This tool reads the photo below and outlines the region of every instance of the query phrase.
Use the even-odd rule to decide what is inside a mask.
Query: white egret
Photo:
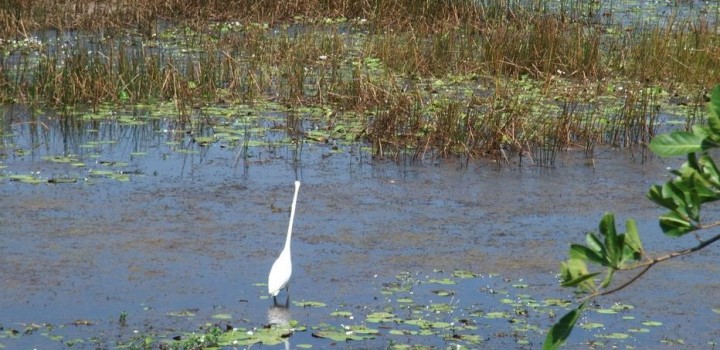
[[[291,247],[292,228],[294,219],[297,198],[300,185],[300,181],[295,181],[295,189],[291,209],[288,230],[284,247],[279,256],[273,264],[268,277],[268,291],[276,303],[276,297],[281,289],[285,288],[288,293],[288,284],[292,274]]]

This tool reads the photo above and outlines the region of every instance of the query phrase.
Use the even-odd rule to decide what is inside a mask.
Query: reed
[[[6,2],[0,5],[0,35],[5,55],[0,61],[0,96],[3,100],[57,106],[173,101],[182,122],[191,123],[194,108],[212,102],[254,103],[270,99],[290,106],[316,106],[354,115],[368,124],[365,136],[380,157],[466,155],[470,157],[521,155],[541,165],[552,165],[558,151],[579,146],[591,153],[597,143],[607,143],[625,147],[645,145],[653,134],[663,96],[657,94],[685,96],[690,108],[702,104],[705,90],[720,79],[720,38],[715,21],[703,15],[696,18],[672,17],[652,25],[641,19],[634,23],[600,24],[598,5],[572,1],[550,2],[542,1],[510,2],[375,0],[358,2],[348,1],[305,0],[288,2],[226,1],[131,0],[62,2],[42,0],[31,2]],[[32,40],[37,36],[48,36],[39,43]]]

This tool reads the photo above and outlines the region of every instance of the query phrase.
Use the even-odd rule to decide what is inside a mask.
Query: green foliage
[[[690,152],[696,152],[702,150],[702,142],[704,138],[694,132],[677,132],[673,134],[662,134],[654,138],[650,145],[651,150],[660,155],[667,156],[676,156],[686,154]]]
[[[559,348],[568,338],[576,322],[584,309],[585,303],[583,303],[576,308],[572,310],[561,318],[557,323],[552,326],[543,345],[543,350],[554,350]]]
[[[571,244],[569,252],[569,259],[561,264],[561,285],[565,287],[574,287],[579,294],[586,294],[582,304],[561,318],[550,330],[545,341],[543,349],[558,349],[569,336],[588,299],[612,293],[630,284],[656,263],[701,249],[715,241],[720,240],[720,236],[704,242],[700,246],[660,257],[651,259],[645,254],[635,221],[631,219],[627,220],[624,233],[617,232],[613,213],[605,213],[599,224],[599,235],[595,233],[587,233],[585,244]],[[701,220],[701,206],[720,199],[720,172],[708,151],[720,147],[720,84],[713,89],[708,107],[707,125],[695,125],[691,131],[679,131],[655,137],[650,144],[650,148],[660,156],[674,156],[685,155],[687,159],[680,168],[670,172],[675,177],[661,185],[653,185],[647,195],[650,200],[668,211],[659,217],[659,224],[664,234],[673,237],[678,237],[706,227]],[[641,267],[646,267],[623,285],[612,287],[613,278],[617,271],[637,269]],[[604,267],[605,276],[600,282],[595,278],[603,273],[591,270],[588,266]],[[709,226],[718,226],[720,222],[716,222]]]
[[[561,270],[562,286],[569,287],[577,287],[582,293],[594,293],[610,284],[615,271],[628,267],[628,263],[640,260],[643,254],[643,250],[634,220],[629,219],[626,224],[626,232],[619,234],[616,229],[614,215],[610,213],[606,213],[600,222],[599,229],[602,239],[593,233],[586,234],[586,245],[572,244],[569,253],[569,260],[561,264]],[[593,277],[600,275],[600,272],[589,272],[586,262],[606,267],[606,276],[598,286]]]
[[[687,160],[679,169],[671,171],[676,177],[662,185],[653,185],[648,194],[649,199],[660,206],[669,210],[660,217],[660,226],[665,234],[671,236],[681,236],[701,228],[701,220],[700,213],[701,205],[720,199],[720,173],[708,151],[720,145],[720,84],[713,89],[708,109],[707,126],[694,126],[692,132],[676,132],[656,137],[650,144],[652,150],[662,156],[672,156],[682,154],[687,154]]]
[[[708,107],[707,126],[695,125],[690,132],[683,131],[679,131],[668,134],[659,135],[653,139],[650,145],[651,150],[657,154],[663,156],[675,156],[691,154],[695,152],[706,151],[712,148],[716,148],[720,143],[720,84],[712,90]]]

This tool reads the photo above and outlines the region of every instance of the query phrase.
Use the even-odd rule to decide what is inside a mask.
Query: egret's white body
[[[284,247],[279,256],[273,264],[268,277],[268,291],[271,296],[276,297],[282,288],[288,289],[288,284],[292,274],[291,247],[292,228],[294,219],[297,198],[300,185],[300,181],[295,181],[295,189],[292,203],[288,230]]]

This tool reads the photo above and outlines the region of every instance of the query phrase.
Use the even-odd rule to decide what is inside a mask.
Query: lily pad
[[[450,335],[446,335],[443,339],[447,341],[459,340],[463,341],[469,344],[478,344],[483,343],[485,339],[482,336],[474,334],[454,334]]]
[[[232,319],[232,316],[229,314],[216,314],[211,316],[213,317],[211,318],[222,320],[228,320]]]
[[[439,296],[451,296],[455,295],[455,293],[454,291],[446,290],[432,290],[431,292],[438,295]]]
[[[341,342],[352,340],[374,339],[377,333],[375,330],[369,331],[363,327],[357,327],[353,329],[353,327],[348,327],[346,328],[328,328],[316,331],[312,333],[312,337],[329,339],[334,341]]]
[[[589,329],[603,328],[605,325],[601,323],[590,322],[588,323],[584,323],[580,325],[580,329],[581,328],[590,330]]]
[[[366,321],[369,322],[374,323],[389,322],[393,322],[397,320],[398,320],[396,316],[394,314],[386,312],[375,312],[368,315],[367,314]]]
[[[455,308],[456,307],[447,303],[435,303],[427,306],[427,309],[432,312],[437,313],[452,312]]]
[[[597,313],[604,314],[616,314],[617,312],[617,310],[613,309],[597,309],[595,310]]]
[[[630,337],[628,334],[624,333],[614,332],[616,333],[605,334],[601,334],[595,335],[595,337],[609,339],[626,339]]]
[[[504,312],[489,312],[484,315],[485,318],[491,319],[510,318],[510,316],[508,313]]]
[[[44,180],[34,177],[36,176],[30,175],[10,175],[8,178],[12,181],[17,181],[22,183],[33,184],[39,184],[45,182]]]
[[[71,156],[45,156],[47,157],[42,157],[43,160],[52,162],[57,163],[73,163],[78,161],[77,157]]]
[[[469,271],[461,270],[457,270],[453,272],[453,276],[459,278],[473,278],[478,276],[474,273]]]
[[[292,330],[285,327],[268,327],[250,331],[246,331],[239,329],[223,333],[218,338],[218,345],[223,346],[240,346],[261,343],[267,345],[276,345],[284,342],[286,338],[292,335]]]
[[[297,306],[302,307],[325,307],[326,305],[325,303],[313,301],[306,301],[302,300],[304,301],[293,301],[292,303]]]
[[[447,285],[453,285],[457,284],[457,282],[448,278],[445,278],[441,279],[429,279],[428,281],[429,283],[433,283]]]
[[[195,316],[195,312],[190,310],[183,310],[181,311],[175,311],[167,313],[168,316],[177,317],[193,317]]]
[[[60,177],[56,178],[52,178],[48,180],[48,183],[55,184],[77,183],[77,178],[75,177]]]

